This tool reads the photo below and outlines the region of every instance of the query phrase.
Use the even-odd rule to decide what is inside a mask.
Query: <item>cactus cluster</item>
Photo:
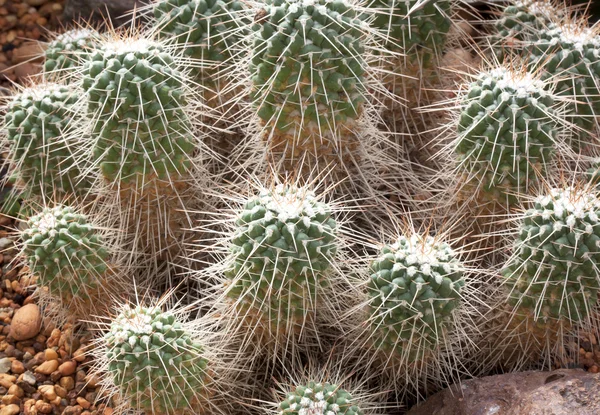
[[[6,210],[18,217],[22,264],[41,297],[66,312],[68,322],[100,328],[92,357],[117,413],[178,414],[223,414],[276,412],[295,415],[378,414],[392,412],[464,377],[484,375],[498,369],[563,365],[574,335],[598,327],[600,208],[597,183],[598,136],[596,117],[600,110],[600,34],[571,9],[542,1],[511,1],[492,22],[459,21],[466,9],[453,1],[258,0],[158,0],[143,8],[146,26],[100,32],[84,27],[55,37],[46,47],[44,72],[27,87],[18,87],[3,107],[2,139],[7,151]],[[460,55],[485,62],[462,70],[444,68],[448,55]],[[264,395],[276,384],[287,385],[273,403]],[[323,376],[297,377],[311,361]],[[372,397],[362,392],[367,385],[377,391]]]

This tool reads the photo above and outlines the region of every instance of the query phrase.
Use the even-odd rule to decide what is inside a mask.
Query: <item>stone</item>
[[[16,377],[11,375],[5,374],[0,374],[0,386],[5,388],[8,389],[14,384],[17,379]]]
[[[14,315],[11,323],[9,335],[14,339],[18,341],[26,340],[35,337],[39,332],[41,328],[41,324],[42,320],[40,311],[38,306],[34,304],[28,304],[17,310]]]
[[[58,370],[62,376],[69,376],[76,372],[75,371],[77,367],[77,365],[75,361],[67,361],[63,363],[58,367]]]
[[[6,373],[10,370],[11,366],[11,362],[10,358],[6,357],[1,359],[0,360],[0,373]]]
[[[126,16],[127,12],[131,11],[135,8],[139,9],[144,3],[144,1],[136,0],[67,0],[63,14],[63,22],[66,23],[70,21],[79,21],[83,23],[88,22],[107,23],[103,21],[107,18],[112,22],[114,27],[122,25],[131,21],[131,17]]]
[[[81,397],[78,397],[76,400],[78,405],[85,409],[89,409],[91,405],[87,400]]]
[[[58,358],[58,353],[53,349],[46,349],[44,353],[44,357],[46,361],[53,360],[57,360]]]
[[[454,385],[432,396],[423,403],[411,409],[406,415],[523,415],[588,415],[600,413],[600,375],[574,369],[562,369],[551,372],[524,372],[493,376],[464,381],[459,385]]]
[[[49,401],[53,401],[57,396],[55,389],[53,385],[43,385],[38,388],[38,391],[41,393],[45,400]]]
[[[26,43],[13,50],[12,61],[15,65],[26,62],[41,62],[43,58],[44,49],[36,42],[29,42],[31,43]]]
[[[75,385],[75,381],[74,381],[73,377],[69,376],[65,376],[67,377],[62,377],[59,381],[60,386],[62,386],[65,390],[69,391],[73,389]]]
[[[35,79],[36,75],[40,74],[41,69],[41,65],[34,63],[26,62],[14,67],[15,74],[20,81],[24,81],[30,78]],[[13,291],[18,292],[17,289]]]
[[[21,374],[25,372],[25,368],[22,362],[16,359],[12,361],[11,366],[11,372],[14,374]]]
[[[41,400],[38,400],[35,404],[35,408],[39,413],[48,414],[52,412],[52,405]]]
[[[20,410],[20,409],[19,405],[13,404],[12,404],[5,407],[0,410],[0,415],[14,415],[19,414]]]
[[[35,375],[32,372],[28,371],[24,373],[22,379],[23,381],[30,385],[35,385],[36,381]]]
[[[7,392],[20,398],[22,398],[24,395],[24,391],[19,386],[15,384],[16,385],[11,386]]]
[[[45,375],[49,375],[53,372],[58,368],[59,364],[57,360],[51,360],[43,363],[35,369],[35,372],[40,373]]]

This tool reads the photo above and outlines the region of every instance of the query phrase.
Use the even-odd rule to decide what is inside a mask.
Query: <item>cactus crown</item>
[[[159,307],[146,307],[138,306],[134,308],[126,304],[110,326],[110,331],[104,336],[105,352],[109,364],[108,369],[121,394],[128,399],[133,408],[154,413],[177,413],[198,404],[201,397],[206,394],[206,385],[208,377],[208,361],[202,357],[204,351],[202,346],[177,318],[174,314],[161,311]]]
[[[99,35],[95,30],[83,28],[79,28],[62,33],[49,43],[45,51],[45,56],[44,71],[47,73],[55,71],[60,71],[72,69],[81,65],[81,63],[85,58],[97,45]]]
[[[281,322],[296,324],[304,322],[309,314],[316,308],[319,289],[328,284],[326,275],[337,252],[336,223],[327,204],[317,201],[315,194],[305,188],[281,184],[270,190],[263,190],[258,196],[247,203],[235,222],[236,229],[232,239],[231,248],[233,261],[226,274],[233,282],[228,295],[237,300],[242,307],[249,307],[277,331]]]
[[[528,72],[519,73],[503,67],[480,74],[475,82],[471,84],[462,100],[460,114],[458,120],[458,137],[455,150],[459,157],[458,161],[464,173],[468,188],[470,183],[476,183],[480,190],[478,196],[488,200],[507,201],[509,205],[517,202],[516,194],[525,192],[536,182],[537,174],[543,174],[554,156],[557,133],[557,115],[553,109],[554,101],[552,96],[544,89],[546,84]]]
[[[519,234],[515,244],[513,257],[503,271],[510,293],[509,303],[514,307],[516,312],[533,316],[543,322],[559,320],[569,322],[581,321],[589,315],[591,307],[597,303],[600,286],[598,271],[600,239],[600,202],[595,195],[584,190],[569,187],[562,189],[552,189],[549,195],[544,195],[535,199],[533,208],[527,210],[520,224]]]
[[[78,213],[72,207],[58,206],[53,208],[46,208],[39,214],[31,217],[28,222],[28,226],[22,235],[24,246],[23,250],[32,271],[39,277],[41,285],[49,288],[50,293],[67,301],[74,297],[85,300],[89,300],[89,293],[101,284],[101,278],[108,270],[107,262],[109,255],[101,237],[89,222],[86,216]]]
[[[413,234],[409,237],[400,236],[395,243],[383,247],[380,254],[371,264],[371,275],[368,285],[369,302],[368,307],[372,346],[379,351],[392,356],[399,361],[412,362],[422,361],[428,352],[440,346],[441,333],[453,322],[453,313],[460,304],[460,293],[465,284],[464,269],[453,250],[447,243],[441,242],[428,235]]]
[[[187,115],[184,85],[185,77],[178,70],[173,57],[160,44],[144,39],[126,39],[104,43],[102,48],[93,53],[84,68],[84,85],[89,95],[89,111],[94,120],[94,132],[98,138],[94,150],[94,156],[99,161],[102,174],[110,181],[119,180],[133,185],[153,179],[169,181],[187,171],[191,166],[190,156],[194,149],[191,139],[189,120]]]
[[[279,406],[279,414],[300,415],[363,415],[363,411],[353,402],[353,397],[347,391],[334,384],[326,383],[309,382],[308,384],[296,387],[294,391],[289,393],[287,397]]]

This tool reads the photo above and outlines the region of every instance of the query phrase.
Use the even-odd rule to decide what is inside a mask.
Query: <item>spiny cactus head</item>
[[[544,175],[557,149],[558,118],[554,105],[554,98],[548,90],[547,84],[529,72],[516,70],[506,67],[498,67],[479,74],[476,80],[467,87],[466,92],[460,99],[460,111],[457,122],[458,135],[454,148],[468,194],[484,201],[495,201],[508,206],[516,204],[518,193],[527,193],[532,186],[537,183],[538,175]]]
[[[543,324],[553,325],[558,321],[567,323],[584,321],[588,316],[593,306],[597,304],[600,287],[600,277],[598,271],[600,239],[600,201],[595,193],[582,188],[566,187],[552,189],[548,194],[537,197],[532,208],[527,210],[519,221],[519,232],[514,248],[513,256],[503,270],[506,285],[509,292],[508,302],[513,308],[515,314],[529,315]]]
[[[448,244],[428,235],[413,234],[409,236],[401,236],[393,244],[384,246],[379,255],[371,264],[371,275],[368,285],[369,302],[367,307],[372,348],[397,361],[410,363],[423,361],[429,352],[438,348],[441,344],[442,332],[453,325],[453,313],[460,306],[462,289],[465,285],[464,269],[456,253]]]
[[[129,401],[131,408],[155,414],[175,414],[194,410],[200,399],[207,395],[206,384],[209,378],[209,361],[203,357],[204,350],[192,331],[188,330],[177,315],[161,310],[159,306],[146,307],[125,305],[118,316],[110,323],[110,330],[103,336],[103,341],[105,357],[108,362],[108,372],[122,397]]]
[[[55,37],[48,45],[45,51],[45,56],[44,71],[47,74],[71,70],[78,68],[84,62],[91,51],[97,46],[99,35],[94,29],[86,28],[79,28],[70,30]]]
[[[103,176],[112,183],[117,180],[134,186],[141,182],[148,182],[155,178],[168,182],[187,171],[191,166],[190,155],[194,150],[186,108],[185,75],[181,73],[173,55],[161,44],[147,39],[132,37],[125,37],[117,39],[107,39],[90,57],[84,68],[84,86],[89,96],[89,112],[94,122],[94,132],[98,137],[94,150],[94,157],[98,160]]]
[[[10,158],[21,180],[30,192],[37,196],[69,193],[86,190],[86,186],[79,182],[79,171],[75,154],[80,145],[73,140],[81,138],[82,119],[79,90],[62,85],[50,83],[35,85],[18,92],[7,105],[4,119],[10,150]]]
[[[98,232],[85,215],[79,213],[73,208],[66,206],[57,206],[52,208],[45,208],[39,213],[29,218],[26,229],[22,233],[24,255],[32,272],[38,276],[40,285],[48,288],[51,294],[60,298],[66,302],[76,298],[86,301],[92,300],[91,293],[101,284],[102,278],[108,271],[108,264],[109,254],[107,248]]]
[[[557,6],[554,2],[546,0],[519,0],[512,3],[503,8],[498,19],[494,24],[496,32],[497,41],[501,44],[495,45],[500,48],[508,46],[507,42],[514,42],[515,40],[521,42],[535,38],[537,30],[547,29],[552,26],[553,22],[561,18],[566,16],[566,9]]]
[[[275,188],[262,190],[258,196],[249,200],[238,214],[230,247],[232,260],[225,274],[232,283],[227,294],[246,310],[274,332],[293,328],[298,330],[315,309],[320,290],[328,284],[327,274],[338,250],[337,225],[330,207],[317,199],[314,193],[305,187],[279,184]]]
[[[286,399],[279,404],[279,414],[302,415],[339,415],[343,414],[348,415],[363,415],[364,413],[356,403],[351,394],[337,385],[326,382],[316,382],[312,381],[304,385],[298,386],[292,391],[288,393]]]

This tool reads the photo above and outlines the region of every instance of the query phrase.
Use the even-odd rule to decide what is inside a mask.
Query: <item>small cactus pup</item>
[[[228,403],[220,397],[221,371],[219,360],[225,352],[220,349],[221,357],[211,352],[209,343],[198,320],[188,321],[189,308],[169,307],[163,299],[149,306],[126,304],[120,306],[116,317],[100,326],[105,332],[97,341],[93,353],[100,363],[97,369],[105,388],[116,397],[118,413],[128,413],[132,410],[150,414],[218,414],[227,413]]]
[[[113,298],[123,293],[123,280],[118,272],[114,246],[111,245],[111,239],[105,230],[95,225],[90,219],[75,208],[63,205],[57,205],[53,207],[47,207],[28,218],[25,229],[20,234],[22,241],[22,256],[41,288],[46,289],[52,298],[57,299],[63,309],[76,317],[89,318],[91,314],[106,312]]]
[[[135,227],[135,233],[143,247],[156,255],[176,247],[184,228],[191,227],[186,210],[191,190],[206,173],[198,171],[201,167],[202,142],[195,138],[188,102],[193,96],[188,88],[186,75],[177,59],[166,46],[149,39],[124,34],[104,36],[98,49],[93,52],[83,68],[84,86],[89,98],[88,112],[92,122],[92,149],[95,166],[99,169],[107,193],[119,200],[112,204],[122,218],[125,228]]]
[[[505,66],[499,66],[482,72],[458,95],[459,105],[450,128],[456,128],[457,136],[440,155],[447,157],[447,151],[451,151],[453,160],[449,166],[450,172],[442,172],[456,182],[451,188],[456,197],[472,208],[486,207],[491,211],[508,209],[516,204],[520,194],[531,194],[553,167],[553,162],[558,155],[569,151],[562,143],[563,125],[557,105],[549,85],[531,73]]]
[[[600,35],[598,31],[598,26],[588,27],[586,19],[580,19],[575,21],[553,25],[547,29],[539,31],[539,39],[529,43],[527,49],[529,53],[532,66],[542,69],[544,78],[556,84],[555,89],[555,94],[568,103],[565,117],[568,123],[572,124],[572,136],[569,141],[573,149],[578,152],[583,152],[588,147],[596,147],[598,144],[593,133],[597,129],[600,112]]]
[[[70,30],[56,36],[47,44],[44,54],[45,59],[44,66],[44,70],[46,78],[53,77],[65,77],[72,80],[74,74],[79,74],[83,63],[92,51],[98,45],[99,37],[98,32],[92,28],[87,28],[83,27]]]
[[[294,173],[299,165],[319,172],[336,165],[343,169],[356,163],[365,154],[364,147],[373,139],[366,134],[366,118],[369,113],[365,52],[366,23],[359,19],[356,7],[346,0],[325,1],[270,0],[259,4],[252,30],[253,47],[250,66],[252,104],[259,126],[258,135],[267,146],[267,159],[280,170]]]
[[[190,58],[191,76],[198,82],[207,105],[213,108],[221,108],[237,95],[235,86],[238,82],[228,77],[235,69],[235,65],[242,59],[239,55],[246,52],[243,43],[249,23],[249,14],[242,1],[236,0],[159,0],[150,5],[154,23],[160,38],[175,45],[184,56]]]
[[[229,252],[210,274],[215,275],[224,274],[225,281],[217,286],[218,297],[215,305],[223,319],[226,329],[240,334],[252,353],[271,354],[277,356],[307,344],[319,334],[316,328],[322,319],[336,322],[334,304],[342,304],[346,290],[341,287],[345,281],[336,268],[344,244],[340,227],[334,216],[336,209],[335,203],[325,202],[308,187],[280,183],[268,188],[262,188],[257,195],[239,201],[240,208],[233,211],[231,221],[223,232],[227,236],[222,245]]]
[[[57,199],[74,194],[85,195],[90,191],[89,179],[82,174],[89,168],[89,159],[86,155],[81,137],[85,132],[85,100],[81,99],[82,93],[79,89],[57,84],[50,83],[34,85],[18,90],[5,107],[4,124],[9,150],[9,167],[14,170],[18,179],[17,184],[29,198],[39,198],[47,196]]]
[[[280,414],[300,415],[309,414],[319,414],[336,415],[340,414],[351,415],[364,415],[363,411],[359,406],[353,396],[344,389],[337,385],[326,382],[322,383],[320,382],[310,381],[305,384],[296,386],[293,390],[287,392],[286,398],[280,402],[278,409]]]

